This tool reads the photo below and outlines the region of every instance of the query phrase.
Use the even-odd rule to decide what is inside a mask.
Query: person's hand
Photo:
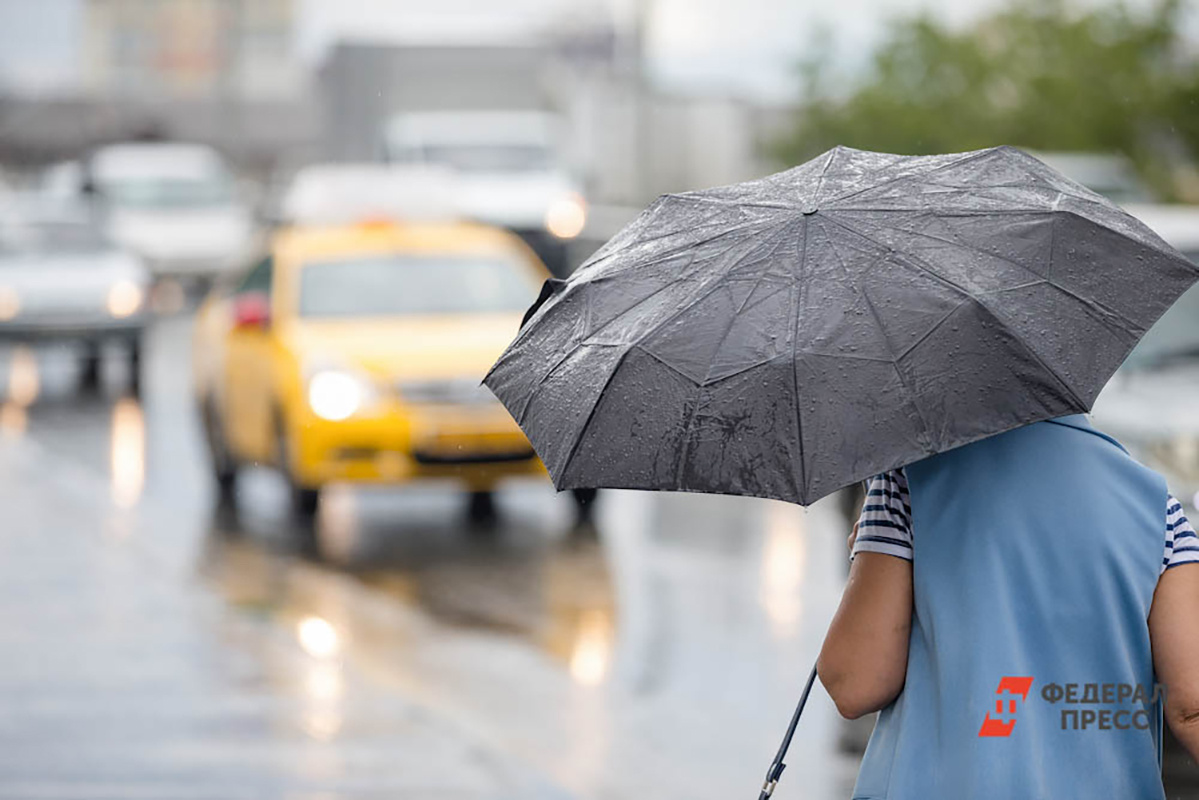
[[[851,556],[852,556],[854,545],[856,541],[856,537],[858,534],[858,523],[855,523],[851,532],[847,539],[847,548]]]

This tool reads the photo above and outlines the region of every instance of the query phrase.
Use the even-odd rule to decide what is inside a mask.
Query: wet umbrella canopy
[[[806,504],[859,479],[1034,421],[1088,410],[1097,393],[1145,331],[1199,275],[1193,265],[1136,219],[1019,150],[1007,147],[950,155],[910,157],[837,148],[794,169],[753,182],[661,197],[566,281],[549,284],[519,334],[484,379],[529,436],[558,488],[615,487],[753,495]]]

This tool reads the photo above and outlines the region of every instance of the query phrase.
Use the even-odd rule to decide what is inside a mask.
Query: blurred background
[[[610,491],[557,494],[514,422],[477,382],[512,337],[546,276],[566,276],[658,194],[746,180],[800,163],[835,145],[923,154],[1016,144],[1129,209],[1187,255],[1199,256],[1199,13],[1182,0],[846,0],[823,8],[796,0],[442,0],[0,0],[0,653],[0,797],[109,798],[543,798],[724,797],[756,791],[834,611],[847,569],[844,542],[859,501],[850,490],[806,509],[755,499]],[[1194,519],[1199,492],[1199,291],[1192,290],[1151,332],[1097,401],[1094,418],[1166,477]],[[802,724],[779,797],[847,798],[871,721],[843,722],[818,688]],[[1170,742],[1165,767],[1169,797],[1199,797],[1199,769]]]

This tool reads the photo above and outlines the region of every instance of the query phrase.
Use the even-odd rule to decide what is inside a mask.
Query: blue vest
[[[1112,800],[1161,800],[1161,702],[1153,702],[1154,680],[1147,620],[1163,557],[1167,489],[1162,478],[1130,458],[1115,440],[1093,429],[1082,414],[1029,425],[907,466],[912,508],[914,609],[905,686],[898,698],[880,713],[859,773],[853,798],[904,800],[1026,800],[1080,798]]]

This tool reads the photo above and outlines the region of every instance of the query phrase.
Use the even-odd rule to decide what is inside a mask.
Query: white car
[[[211,147],[193,144],[141,142],[106,146],[96,150],[84,164],[82,181],[86,192],[93,195],[104,212],[106,233],[116,242],[140,256],[155,276],[181,278],[210,278],[239,268],[256,245],[256,233],[252,209],[239,195],[238,186],[222,157]]]
[[[391,164],[438,166],[455,171],[455,205],[462,216],[506,228],[520,235],[555,273],[561,276],[569,270],[567,245],[582,234],[587,222],[588,208],[581,189],[565,167],[559,140],[560,120],[551,113],[532,111],[442,111],[399,113],[388,122],[382,135],[383,157]]]
[[[459,216],[455,203],[454,175],[446,170],[434,167],[406,167],[376,164],[330,163],[305,166],[296,171],[273,202],[270,214],[274,222],[281,225],[335,225],[371,220],[448,220]]]
[[[42,209],[18,204],[0,210],[0,340],[73,340],[86,346],[86,374],[93,380],[98,368],[100,342],[114,339],[125,345],[135,390],[138,385],[142,332],[147,320],[146,300],[151,278],[138,258],[107,241],[83,210]]]
[[[1162,473],[1167,479],[1171,491],[1182,503],[1193,520],[1199,503],[1199,285],[1195,285],[1149,331],[1099,395],[1092,410],[1095,425],[1117,437],[1140,460]],[[1155,230],[1160,236],[1199,264],[1199,207],[1148,205],[1129,205],[1125,208]]]

